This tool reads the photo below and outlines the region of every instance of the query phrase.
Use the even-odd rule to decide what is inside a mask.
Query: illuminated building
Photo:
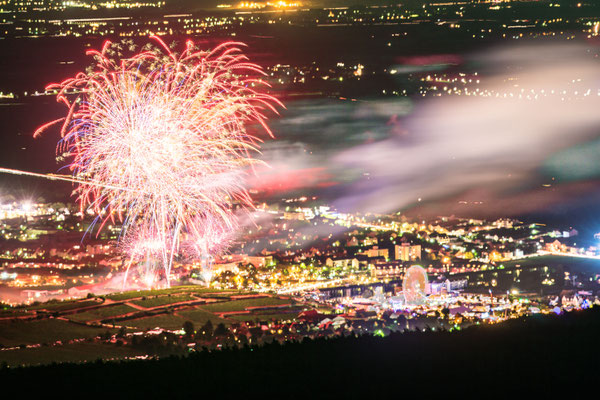
[[[421,245],[411,245],[407,243],[403,243],[402,245],[395,245],[395,259],[403,261],[413,261],[421,259]]]

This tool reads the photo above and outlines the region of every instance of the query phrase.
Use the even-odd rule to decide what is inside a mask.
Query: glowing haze
[[[342,211],[390,213],[400,211],[425,217],[454,214],[469,217],[519,216],[530,213],[578,206],[577,199],[596,198],[600,171],[597,160],[600,143],[598,128],[600,121],[600,76],[596,48],[581,44],[537,45],[504,46],[465,57],[465,66],[456,66],[447,72],[451,76],[477,67],[481,81],[477,92],[439,96],[370,98],[356,101],[323,99],[288,102],[285,115],[273,123],[279,134],[278,140],[265,143],[263,157],[271,167],[256,182],[272,182],[273,187],[289,188],[278,183],[293,181],[293,189],[305,194],[310,190],[327,198],[328,204]]]
[[[136,53],[134,42],[106,43],[100,51],[89,51],[96,63],[90,69],[60,83],[49,85],[47,89],[57,91],[57,101],[67,106],[68,114],[39,128],[36,135],[53,125],[61,125],[61,139],[57,148],[58,155],[69,160],[69,167],[78,185],[75,191],[82,211],[93,210],[100,228],[109,221],[123,223],[120,246],[128,257],[127,269],[141,265],[139,278],[149,286],[168,285],[174,257],[200,258],[206,273],[210,270],[210,258],[224,249],[237,226],[236,208],[244,210],[252,207],[252,201],[246,189],[244,176],[259,162],[254,158],[261,141],[247,129],[252,125],[261,126],[272,137],[264,115],[281,103],[259,90],[266,85],[260,78],[263,73],[260,67],[249,62],[241,52],[242,43],[227,42],[210,51],[199,51],[190,40],[178,54],[157,37],[152,37],[155,44],[149,44]]]

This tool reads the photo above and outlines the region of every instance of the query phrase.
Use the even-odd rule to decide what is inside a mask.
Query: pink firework
[[[252,207],[252,201],[244,185],[245,175],[259,161],[253,156],[258,152],[261,140],[247,131],[249,125],[262,126],[271,137],[264,112],[277,112],[275,106],[282,106],[275,98],[259,90],[267,84],[259,78],[264,74],[259,66],[251,63],[241,52],[242,43],[227,42],[210,51],[198,51],[192,41],[188,41],[180,53],[173,52],[160,38],[152,37],[157,46],[147,45],[144,50],[129,57],[123,57],[124,48],[133,43],[113,44],[107,41],[101,51],[87,51],[95,60],[95,65],[87,72],[48,87],[57,92],[57,100],[68,108],[67,116],[40,127],[35,135],[56,124],[62,125],[58,152],[70,160],[69,166],[78,185],[74,192],[82,210],[91,209],[97,214],[100,228],[109,220],[123,222],[122,238],[132,263],[141,258],[159,258],[150,265],[160,265],[168,286],[173,259],[183,249],[197,248],[201,254],[209,249],[223,250],[223,243],[215,243],[229,236],[238,224],[234,208],[245,209]],[[210,245],[180,247],[182,243],[191,241]],[[145,243],[152,243],[151,250],[140,253]]]

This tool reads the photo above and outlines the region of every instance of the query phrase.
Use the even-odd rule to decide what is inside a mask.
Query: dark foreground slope
[[[24,392],[35,391],[98,395],[104,393],[123,397],[127,396],[155,398],[162,394],[172,398],[202,396],[218,391],[228,399],[234,393],[249,395],[322,398],[325,394],[345,397],[363,394],[370,398],[385,393],[398,398],[417,393],[430,399],[434,393],[492,397],[501,393],[520,394],[534,391],[537,395],[554,394],[559,390],[579,393],[586,387],[595,387],[600,371],[600,308],[558,316],[535,316],[494,326],[478,326],[459,332],[420,332],[391,335],[385,338],[371,337],[351,337],[281,345],[273,344],[261,348],[198,353],[185,358],[168,358],[160,360],[42,366],[0,370],[0,387],[6,388],[8,384]]]

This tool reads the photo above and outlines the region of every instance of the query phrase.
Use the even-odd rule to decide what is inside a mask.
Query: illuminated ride
[[[428,286],[428,279],[426,270],[420,266],[416,265],[412,265],[406,272],[402,285],[404,298],[407,305],[423,305],[426,301]]]

